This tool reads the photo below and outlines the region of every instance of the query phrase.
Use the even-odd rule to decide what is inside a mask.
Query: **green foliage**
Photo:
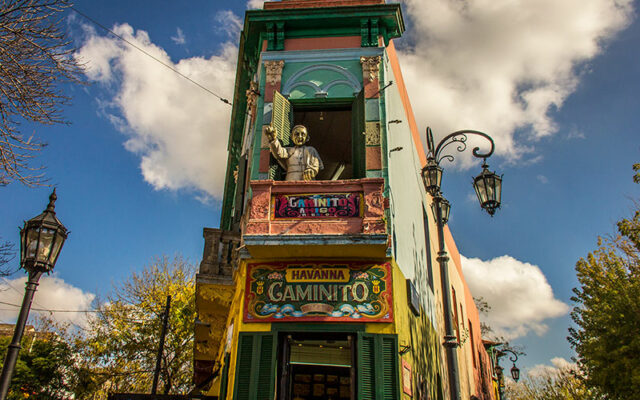
[[[79,372],[74,363],[70,346],[53,334],[47,334],[40,338],[33,334],[24,335],[21,345],[22,347],[16,364],[7,399],[23,399],[28,398],[37,400],[42,399],[52,400],[69,398],[78,382],[73,377]],[[0,337],[0,356],[4,360],[11,337]]]
[[[555,371],[548,371],[536,376],[529,376],[517,383],[512,382],[508,382],[505,389],[506,398],[510,400],[604,400],[605,398],[595,390],[587,387],[581,377],[575,374],[575,372],[567,368],[563,368]]]
[[[75,344],[82,364],[91,371],[92,382],[97,389],[91,398],[106,398],[107,392],[127,392],[150,393],[156,361],[164,309],[167,295],[172,296],[168,326],[163,353],[158,393],[185,393],[191,387],[193,347],[193,330],[195,315],[195,296],[194,267],[178,257],[171,260],[162,256],[138,273],[134,272],[127,281],[114,288],[112,294],[98,304],[96,315],[90,318],[88,328]]]
[[[631,219],[624,219],[617,223],[618,235],[612,238],[598,240],[598,248],[576,264],[576,269],[580,287],[574,289],[572,300],[577,304],[570,315],[577,326],[570,329],[569,341],[577,353],[579,366],[584,371],[587,384],[591,387],[598,388],[608,395],[608,399],[640,399],[640,316],[640,207]],[[635,164],[633,170],[640,171],[640,164]],[[640,184],[640,173],[633,178]]]

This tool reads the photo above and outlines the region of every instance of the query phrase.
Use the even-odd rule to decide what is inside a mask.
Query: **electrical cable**
[[[221,101],[226,104],[233,106],[233,104],[227,99],[217,94],[211,90],[189,77],[183,74],[176,69],[157,58],[133,43],[129,41],[123,37],[117,34],[110,29],[100,23],[72,6],[69,8],[90,22],[104,30],[141,52],[167,68],[204,90],[216,97]]]

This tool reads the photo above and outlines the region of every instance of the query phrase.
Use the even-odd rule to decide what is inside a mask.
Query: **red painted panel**
[[[348,36],[346,37],[329,37],[307,38],[301,38],[285,39],[285,51],[300,50],[336,49],[343,48],[361,48],[361,36]]]
[[[284,9],[307,8],[330,7],[348,6],[367,5],[384,4],[386,0],[287,0],[283,1],[265,2],[263,9]]]
[[[381,158],[381,150],[379,146],[374,147],[366,147],[366,170],[378,170],[382,169]]]

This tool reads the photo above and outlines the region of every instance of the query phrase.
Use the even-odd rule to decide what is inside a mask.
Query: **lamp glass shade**
[[[493,172],[489,171],[485,163],[482,171],[474,180],[473,184],[479,201],[482,208],[486,210],[492,216],[500,206],[501,202],[501,191],[502,177]]]
[[[438,221],[437,203],[440,202],[440,214],[442,219],[442,223],[445,224],[448,222],[451,207],[449,201],[440,196],[431,205],[433,215],[436,222]]]
[[[520,372],[519,368],[516,367],[515,364],[514,364],[510,371],[513,379],[516,382],[518,382],[520,376]]]
[[[440,191],[440,188],[443,170],[438,165],[434,159],[430,158],[427,163],[427,164],[422,170],[422,176],[425,188],[427,192],[434,196]]]
[[[67,230],[55,216],[54,205],[55,198],[53,198],[46,210],[41,214],[24,223],[24,227],[20,230],[21,240],[21,266],[28,271],[39,271],[48,272],[52,270],[55,265],[61,249],[68,234]],[[50,198],[55,197],[55,191]]]

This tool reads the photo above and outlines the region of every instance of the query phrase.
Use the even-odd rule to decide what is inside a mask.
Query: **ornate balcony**
[[[385,256],[388,239],[386,231],[385,210],[389,205],[383,196],[384,178],[366,178],[356,180],[314,181],[283,181],[263,180],[251,182],[252,196],[248,211],[245,215],[242,243],[253,257],[267,257],[328,256],[330,252],[345,256],[362,256],[363,251],[372,256]],[[288,246],[279,250],[276,246],[283,245]]]
[[[202,261],[196,277],[196,306],[197,318],[195,322],[194,371],[194,383],[199,384],[207,381],[213,370],[215,358],[224,335],[228,316],[235,288],[233,284],[232,273],[237,264],[237,248],[240,242],[240,234],[216,229],[204,228],[203,235],[205,242]]]

